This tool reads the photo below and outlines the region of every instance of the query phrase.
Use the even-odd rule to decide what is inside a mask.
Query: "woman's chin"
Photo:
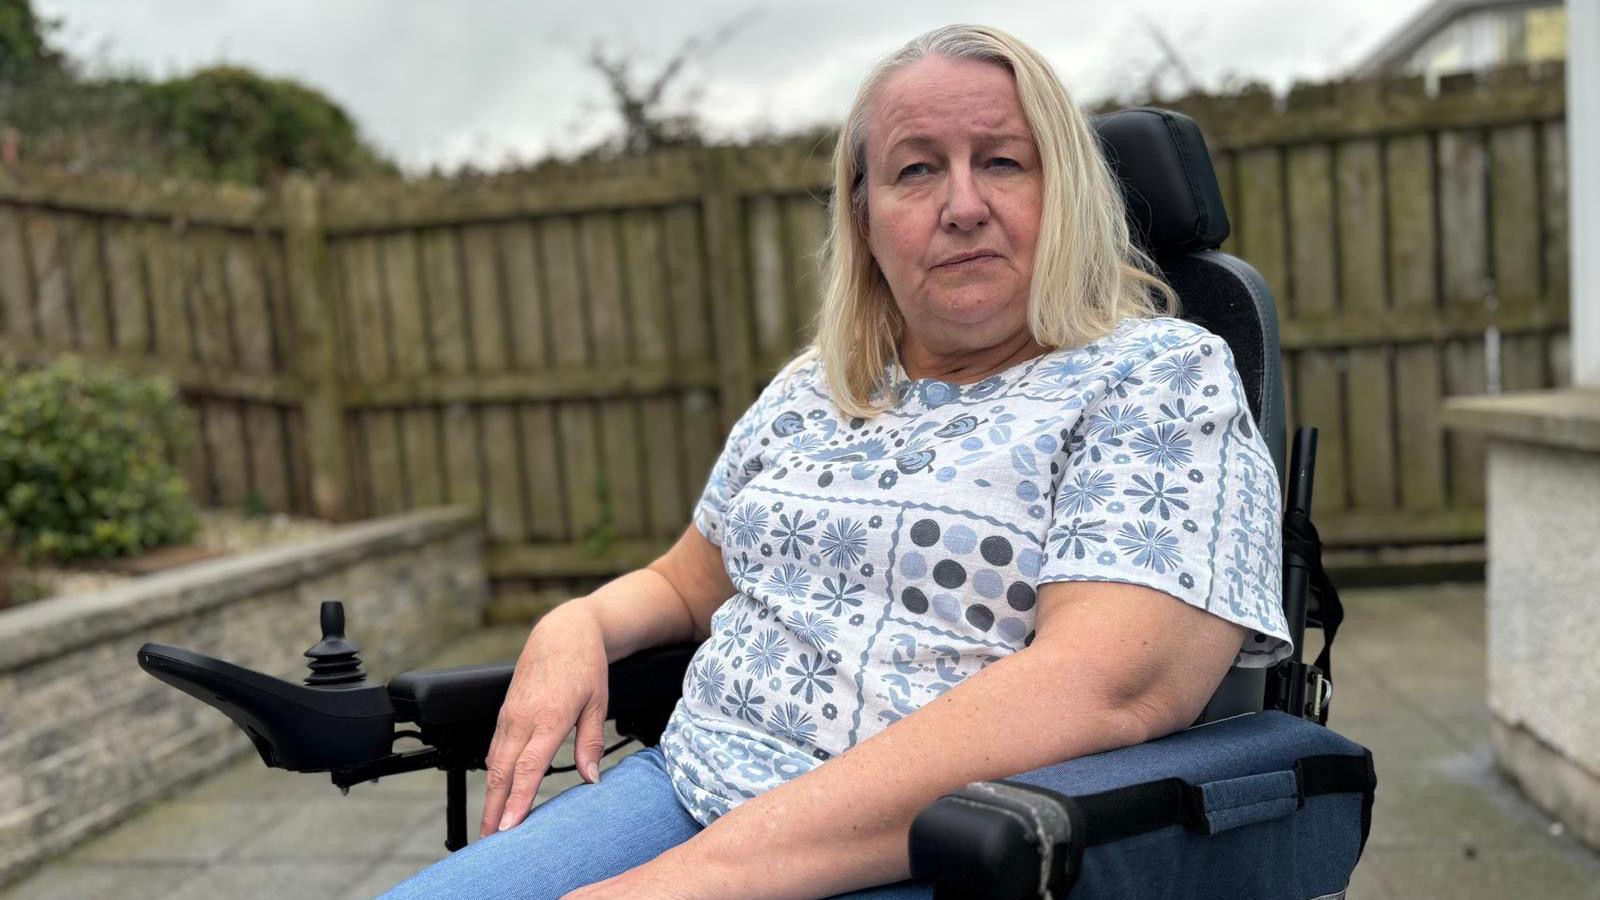
[[[946,327],[956,327],[984,332],[992,328],[1009,333],[1015,328],[1016,323],[1025,319],[1026,297],[1018,298],[1010,293],[991,290],[947,292],[928,299],[925,309],[930,317]]]

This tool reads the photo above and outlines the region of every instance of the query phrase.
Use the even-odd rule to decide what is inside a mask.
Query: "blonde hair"
[[[1021,41],[996,28],[954,24],[920,35],[878,62],[862,82],[838,138],[833,159],[833,186],[824,251],[825,281],[815,340],[799,359],[820,359],[836,404],[845,415],[871,417],[889,404],[887,366],[895,359],[905,323],[866,242],[865,151],[868,109],[890,75],[928,56],[988,62],[1002,66],[1012,75],[1038,151],[1042,172],[1043,200],[1028,307],[1028,327],[1036,343],[1052,348],[1079,346],[1109,333],[1123,317],[1176,314],[1177,295],[1156,275],[1153,263],[1130,239],[1121,191],[1115,183],[1091,127],[1045,59]]]

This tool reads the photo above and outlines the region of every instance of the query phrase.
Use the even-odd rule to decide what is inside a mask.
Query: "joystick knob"
[[[305,685],[322,686],[363,682],[366,676],[356,655],[360,648],[344,637],[345,621],[342,601],[322,601],[320,612],[323,639],[303,654],[310,658],[309,667],[312,673],[304,679]]]

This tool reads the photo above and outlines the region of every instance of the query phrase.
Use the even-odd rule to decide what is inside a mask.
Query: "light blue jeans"
[[[522,898],[555,900],[571,890],[604,880],[642,864],[694,836],[703,828],[682,809],[671,787],[662,755],[653,747],[627,757],[605,772],[597,785],[579,784],[537,807],[518,827],[477,840],[383,894],[384,900],[413,900],[417,898]],[[902,882],[843,895],[854,900],[931,900],[931,886]],[[759,865],[760,850],[752,848],[752,865]]]

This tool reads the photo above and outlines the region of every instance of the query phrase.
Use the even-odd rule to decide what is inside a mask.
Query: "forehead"
[[[929,138],[935,141],[974,139],[996,134],[1030,134],[1012,75],[999,64],[979,61],[927,57],[892,74],[878,91],[868,115],[867,140],[869,156],[885,152],[891,145],[907,137]]]

